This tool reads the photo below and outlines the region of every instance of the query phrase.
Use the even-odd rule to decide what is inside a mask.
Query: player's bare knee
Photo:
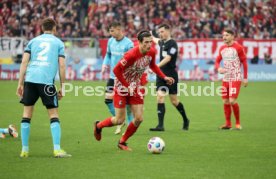
[[[32,116],[34,107],[32,106],[24,106],[23,114],[23,118],[30,118],[31,120]]]
[[[160,103],[164,103],[164,96],[159,96],[158,94],[157,98],[157,102]]]
[[[143,120],[143,119],[142,115],[137,115],[139,116],[135,116],[135,121],[137,121],[142,122]]]
[[[177,106],[179,104],[179,100],[171,100],[172,105]]]
[[[50,119],[53,118],[59,118],[58,113],[58,112],[57,108],[48,108],[47,111],[48,111],[48,115]]]
[[[114,124],[119,125],[123,124],[125,120],[125,118],[116,118],[115,116],[114,120]]]

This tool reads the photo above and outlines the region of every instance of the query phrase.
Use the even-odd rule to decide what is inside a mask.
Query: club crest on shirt
[[[122,106],[123,103],[121,99],[119,102],[120,107],[121,106]]]

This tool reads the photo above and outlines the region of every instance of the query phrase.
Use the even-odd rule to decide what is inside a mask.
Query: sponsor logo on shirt
[[[48,66],[51,64],[48,62],[42,62],[38,61],[34,61],[30,64],[36,66]]]

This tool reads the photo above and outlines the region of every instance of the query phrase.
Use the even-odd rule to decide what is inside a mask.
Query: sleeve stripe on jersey
[[[65,58],[65,55],[59,55],[59,57],[61,57]]]
[[[30,50],[26,50],[23,52],[31,54],[31,51]]]

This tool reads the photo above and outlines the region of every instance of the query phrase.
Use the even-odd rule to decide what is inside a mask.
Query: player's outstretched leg
[[[112,122],[112,117],[109,117],[102,121],[96,121],[94,124],[94,136],[97,141],[100,141],[101,139],[102,128],[107,127],[111,127],[115,125]]]

